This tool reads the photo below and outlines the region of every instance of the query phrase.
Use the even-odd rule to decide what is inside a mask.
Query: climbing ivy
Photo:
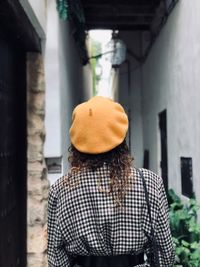
[[[83,65],[86,65],[88,62],[88,57],[86,48],[85,43],[86,38],[85,27],[85,19],[83,9],[83,7],[80,0],[56,0],[57,8],[57,10],[59,14],[60,19],[65,20],[69,20],[73,21],[73,36]]]
[[[176,261],[174,267],[178,266],[187,267],[200,267],[200,225],[197,221],[197,213],[200,207],[196,202],[195,198],[191,198],[186,204],[182,202],[180,198],[177,196],[173,190],[169,190],[168,195],[170,206],[170,222],[173,239],[176,253]]]
[[[59,13],[59,17],[63,20],[67,20],[69,17],[69,5],[68,0],[56,0],[58,13]]]

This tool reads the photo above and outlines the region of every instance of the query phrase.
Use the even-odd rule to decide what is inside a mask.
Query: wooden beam
[[[129,4],[134,5],[138,4],[139,5],[143,5],[154,4],[154,0],[100,0],[102,1],[96,0],[82,0],[82,5],[90,4],[91,5],[95,5],[108,4],[117,5],[115,4],[131,5]],[[155,0],[158,1],[162,1],[160,0]]]
[[[107,15],[114,14],[127,16],[131,15],[138,16],[153,16],[154,14],[152,8],[146,7],[147,8],[135,7],[126,7],[119,5],[115,6],[105,6],[107,7],[100,6],[99,8],[91,7],[85,7],[84,10],[85,16],[97,14]]]
[[[130,31],[150,31],[150,25],[139,25],[125,24],[121,24],[115,23],[117,24],[110,23],[106,23],[102,22],[96,23],[97,22],[93,23],[86,23],[86,28],[87,30],[98,29],[110,29]]]
[[[94,21],[94,22],[97,21],[112,21],[114,22],[119,21],[120,23],[129,22],[140,24],[147,23],[151,23],[152,20],[154,16],[150,15],[152,16],[140,15],[141,16],[129,15],[129,16],[121,14],[122,15],[111,15],[107,16],[102,14],[96,14],[93,16],[91,15],[87,16],[87,22]]]
[[[101,16],[95,15],[97,16],[91,16],[87,17],[86,23],[89,24],[102,23],[111,25],[112,23],[113,25],[117,23],[118,25],[122,24],[133,25],[149,25],[152,21],[152,17],[141,17],[123,16],[119,16],[121,17],[115,16]]]
[[[122,9],[128,9],[135,10],[139,9],[140,10],[144,9],[144,10],[146,9],[147,10],[151,9],[152,10],[153,5],[149,4],[149,3],[145,5],[126,4],[119,3],[114,5],[112,3],[108,3],[102,4],[101,2],[97,4],[91,3],[92,4],[87,4],[83,5],[84,10],[85,9],[90,8],[97,10],[98,9],[108,9],[117,8],[115,7]]]

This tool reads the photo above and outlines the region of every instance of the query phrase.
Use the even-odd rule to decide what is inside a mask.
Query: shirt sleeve
[[[64,244],[61,231],[60,230],[57,215],[57,198],[56,194],[53,189],[54,188],[50,188],[48,200],[48,204],[47,227],[47,249],[48,267],[70,267],[70,263]]]
[[[175,258],[175,256],[172,238],[170,229],[169,218],[169,210],[168,203],[163,183],[162,178],[159,179],[158,204],[158,213],[157,218],[155,224],[155,234],[156,238],[159,248],[160,248],[159,253],[160,266],[163,267],[169,267],[173,266]]]

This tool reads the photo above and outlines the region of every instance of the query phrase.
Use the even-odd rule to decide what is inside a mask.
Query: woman
[[[153,266],[149,263],[153,258],[152,254],[148,253],[153,248],[148,239],[152,237],[152,227],[154,232],[160,267],[172,267],[174,260],[174,253],[168,218],[168,205],[162,179],[154,173],[146,169],[138,170],[132,166],[132,159],[125,141],[128,128],[128,119],[121,105],[106,98],[97,96],[77,106],[73,112],[72,123],[70,130],[71,146],[69,150],[69,161],[71,165],[71,169],[67,175],[60,178],[50,188],[48,204],[48,251],[47,249],[49,267],[66,267],[70,266],[95,267],[142,267]],[[148,192],[148,200],[145,194],[145,184]],[[150,216],[147,203],[149,198]],[[143,181],[141,176],[145,177]]]

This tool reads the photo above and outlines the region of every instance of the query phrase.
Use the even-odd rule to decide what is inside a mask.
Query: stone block
[[[40,225],[45,225],[47,217],[47,201],[40,201],[36,199],[35,200],[34,202],[32,198],[29,198],[28,205],[28,214],[27,221],[29,226]]]
[[[39,179],[35,176],[30,176],[28,180],[28,196],[30,197],[41,201],[42,199],[46,199],[48,198],[48,194],[50,185],[50,183],[48,179]]]
[[[30,226],[29,224],[28,230],[28,234],[27,232],[28,237],[27,252],[30,253],[43,253],[46,251],[47,247],[46,229],[46,227],[41,225]]]
[[[45,175],[46,174],[44,164],[43,165],[42,161],[36,161],[34,162],[29,162],[28,165],[28,176],[33,176],[38,177],[38,179],[43,177],[45,178],[44,174]]]
[[[27,155],[28,159],[29,162],[42,161],[44,156],[43,154],[43,150],[41,146],[34,144],[33,145],[30,141]]]
[[[45,134],[44,118],[38,115],[32,114],[31,114],[28,119],[28,136],[33,136],[37,134]]]
[[[35,254],[33,253],[29,253],[28,255],[27,262],[27,266],[30,267],[47,267],[47,258],[46,253],[39,253]]]
[[[41,55],[37,53],[28,53],[27,56],[27,74],[28,90],[32,92],[44,92],[45,90],[44,68],[43,60],[42,55]]]
[[[28,101],[28,105],[29,111],[30,109],[33,113],[38,114],[44,114],[45,105],[44,107],[45,101],[45,97],[44,93],[40,93],[42,92],[38,93],[30,93],[29,96]]]
[[[27,216],[27,226],[28,224],[27,233],[27,267],[47,267],[46,248],[47,250],[47,232],[46,228],[47,210],[47,201],[49,189],[49,182],[47,179],[43,150],[45,138],[44,116],[45,114],[45,88],[44,67],[42,54],[36,53],[27,53],[27,131],[28,135],[27,142],[27,148],[28,164],[27,168],[28,174],[28,194],[27,209],[28,207]]]

